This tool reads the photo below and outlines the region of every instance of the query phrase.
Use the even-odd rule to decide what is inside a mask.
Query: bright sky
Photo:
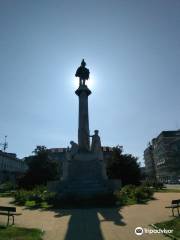
[[[44,145],[48,147],[67,147],[70,140],[77,141],[78,119],[78,99],[74,93],[75,87],[74,73],[84,57],[91,74],[92,82],[91,86],[92,94],[89,99],[90,130],[99,129],[103,146],[110,146],[123,145],[125,151],[139,157],[142,161],[143,152],[149,141],[163,130],[174,130],[180,128],[180,0],[93,0],[89,1],[59,0],[0,0],[0,100],[1,104],[0,113],[0,141],[3,141],[4,135],[8,135],[9,146],[8,151],[17,153],[20,158],[29,155],[37,145]]]

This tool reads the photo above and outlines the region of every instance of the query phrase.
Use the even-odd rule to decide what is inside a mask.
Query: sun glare
[[[87,81],[86,79],[86,84],[90,89],[94,88],[94,81],[95,83],[94,78],[92,75]],[[77,89],[79,86],[79,78],[75,77],[74,76],[73,83],[74,81],[74,85]]]

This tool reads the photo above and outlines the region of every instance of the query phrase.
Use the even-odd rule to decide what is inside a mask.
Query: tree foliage
[[[122,183],[123,186],[128,184],[132,184],[136,185],[140,183],[141,177],[141,173],[139,163],[137,162],[138,158],[133,156],[130,154],[123,154],[123,148],[119,146],[118,146],[114,148],[113,149],[112,157],[108,159],[107,164],[107,174],[109,178],[114,179],[121,179]]]
[[[19,180],[19,186],[25,188],[29,189],[32,188],[37,185],[43,185],[47,184],[48,181],[54,180],[57,178],[58,174],[58,166],[56,162],[52,160],[49,159],[49,153],[45,146],[37,146],[35,150],[33,151],[34,155],[27,157],[25,160],[28,165],[28,170],[24,176],[20,179]]]

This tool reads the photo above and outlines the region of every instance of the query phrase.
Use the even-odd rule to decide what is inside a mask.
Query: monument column
[[[88,97],[91,93],[87,86],[81,86],[74,92],[78,95],[79,99],[79,118],[78,135],[78,141],[79,149],[82,150],[89,151],[90,147],[89,132],[89,123],[88,106]]]
[[[89,71],[86,67],[85,69],[86,64],[83,58],[83,60],[80,67],[77,70],[75,76],[78,77],[79,77],[79,87],[75,92],[77,96],[78,94],[79,100],[79,117],[78,136],[78,141],[79,149],[82,151],[89,151],[90,149],[89,130],[89,123],[88,104],[88,97],[91,93],[91,92],[85,84],[85,80],[88,80],[89,76]]]

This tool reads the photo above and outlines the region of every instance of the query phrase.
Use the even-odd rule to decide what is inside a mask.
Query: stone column
[[[91,93],[91,92],[86,85],[80,85],[78,89],[75,92],[77,96],[78,94],[79,100],[79,119],[78,138],[78,143],[80,151],[88,151],[90,150],[90,146],[89,129],[89,124],[88,105],[88,97]]]

